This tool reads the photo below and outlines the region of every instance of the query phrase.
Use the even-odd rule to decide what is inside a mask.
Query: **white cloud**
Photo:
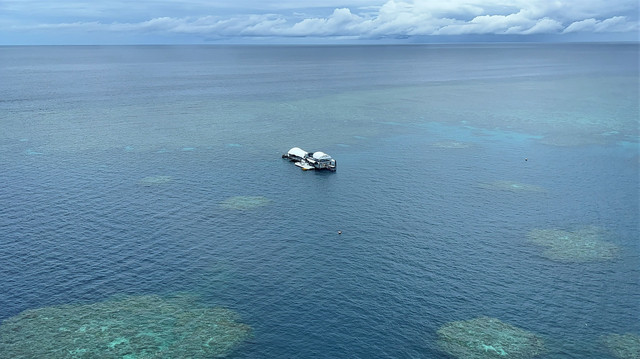
[[[526,30],[522,31],[522,34],[528,35],[528,34],[551,33],[555,33],[563,28],[562,24],[558,21],[548,18],[538,19],[535,25],[530,28]]]
[[[638,31],[638,23],[630,21],[624,16],[616,16],[601,21],[593,18],[577,21],[572,23],[564,29],[563,33],[580,32],[593,32],[597,33],[606,32],[621,32]]]
[[[288,29],[281,32],[280,35],[303,36],[340,36],[357,34],[361,28],[364,19],[362,17],[352,14],[350,10],[345,8],[335,9],[333,13],[327,18],[308,18],[294,24]]]
[[[519,33],[531,27],[535,24],[535,20],[530,19],[521,12],[507,15],[484,15],[478,16],[467,22],[460,22],[446,26],[438,30],[437,34],[444,35],[477,34],[510,34]]]
[[[33,19],[21,23],[16,20],[10,21],[14,30],[64,29],[81,31],[142,32],[160,34],[196,34],[204,37],[213,36],[236,37],[257,36],[306,37],[336,37],[347,36],[363,38],[374,38],[382,36],[465,35],[471,34],[512,35],[619,32],[632,32],[638,30],[637,20],[638,6],[637,0],[456,0],[441,1],[421,0],[333,0],[324,3],[319,0],[254,4],[251,0],[221,0],[212,5],[210,1],[196,0],[181,1],[179,10],[171,12],[171,6],[177,6],[178,2],[149,0],[137,2],[132,11],[140,13],[144,6],[156,6],[149,13],[165,15],[137,21],[130,17],[109,18],[91,17],[91,13],[110,14],[117,13],[117,5],[121,6],[120,11],[125,11],[125,3],[121,1],[106,2],[93,8],[91,3],[59,1],[55,3],[41,0],[6,0],[4,7],[15,15],[27,4],[40,4],[45,12],[73,13],[73,21],[34,23]],[[327,10],[326,4],[343,4],[348,4]],[[25,6],[22,15],[28,14]],[[253,12],[241,9],[253,8]]]

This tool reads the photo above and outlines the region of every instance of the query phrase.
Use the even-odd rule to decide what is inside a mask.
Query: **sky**
[[[137,44],[270,43],[424,43],[514,41],[556,42],[561,41],[639,41],[639,0],[334,0],[100,0],[0,0],[0,45],[97,44]]]

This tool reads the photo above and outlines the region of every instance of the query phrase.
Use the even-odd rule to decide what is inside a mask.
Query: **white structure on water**
[[[336,171],[337,162],[329,155],[321,151],[309,153],[297,147],[294,147],[285,154],[281,157],[296,163],[294,164],[304,170],[321,169],[325,169],[331,171]]]

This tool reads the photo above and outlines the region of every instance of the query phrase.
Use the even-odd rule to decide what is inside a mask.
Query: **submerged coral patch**
[[[447,149],[462,149],[471,147],[471,144],[469,143],[454,141],[443,141],[439,142],[436,142],[432,144],[433,147]]]
[[[43,152],[39,152],[31,149],[26,149],[24,153],[27,155],[41,155],[45,154]]]
[[[602,340],[603,343],[614,357],[621,359],[636,359],[640,358],[640,335],[629,333],[625,334],[611,334],[603,337]]]
[[[532,243],[545,247],[544,256],[550,259],[562,262],[591,262],[596,261],[611,260],[615,258],[619,250],[616,245],[605,240],[605,233],[602,229],[595,227],[588,227],[572,231],[553,229],[535,229],[529,232],[527,236]]]
[[[90,304],[57,306],[25,311],[4,321],[0,327],[0,356],[8,358],[206,358],[226,356],[250,335],[251,327],[238,321],[237,314],[229,309],[203,306],[192,297],[183,297],[164,298],[151,295],[133,297]]]
[[[496,181],[489,183],[483,183],[479,184],[479,187],[487,189],[501,190],[515,192],[546,192],[545,188],[535,185],[510,181]]]
[[[222,201],[220,205],[224,208],[228,209],[241,210],[247,210],[268,205],[271,201],[269,199],[263,196],[234,196]]]
[[[172,177],[170,176],[150,176],[142,178],[139,182],[139,184],[143,186],[149,186],[160,185],[168,183],[172,181]]]
[[[456,358],[465,359],[496,358],[510,358],[521,359],[532,358],[541,354],[545,351],[543,340],[534,334],[496,319],[488,317],[480,317],[471,320],[450,322],[441,327],[437,332],[438,336],[438,345],[441,350]]]
[[[572,136],[567,136],[563,133],[550,134],[546,135],[541,139],[539,140],[542,144],[559,147],[572,147],[589,145],[600,144],[605,144],[607,141],[606,137],[604,137],[598,134],[586,133],[582,133],[572,132]]]

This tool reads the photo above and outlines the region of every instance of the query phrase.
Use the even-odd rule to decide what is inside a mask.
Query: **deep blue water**
[[[0,321],[32,308],[101,301],[117,295],[195,293],[208,303],[233,309],[254,329],[252,338],[232,354],[240,358],[448,358],[436,346],[436,330],[447,322],[489,315],[542,336],[549,350],[544,358],[612,358],[597,340],[608,333],[640,333],[640,296],[638,94],[638,44],[493,45],[367,46],[286,46],[0,47]],[[600,227],[620,250],[615,260],[581,263],[554,262],[526,238],[533,229],[577,229],[589,226]],[[327,152],[339,161],[337,173],[304,172],[279,156],[293,146]],[[265,196],[268,205],[246,210],[227,209],[220,203],[233,196]],[[495,184],[503,180],[542,189],[512,191]],[[151,176],[168,176],[169,182],[145,186],[139,181]]]

